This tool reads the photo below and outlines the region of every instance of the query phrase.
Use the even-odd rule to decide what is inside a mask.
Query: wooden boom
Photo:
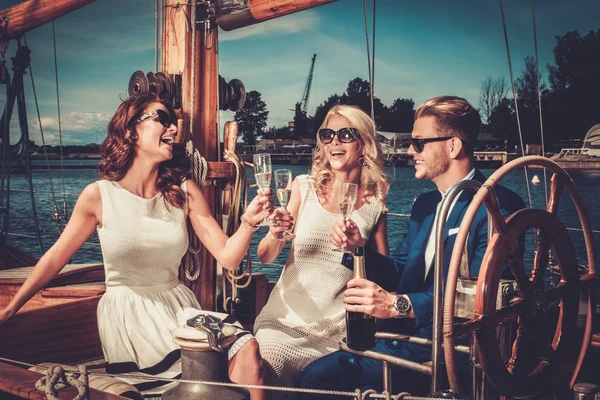
[[[230,0],[226,2],[222,0],[216,0],[217,23],[223,30],[227,31],[247,26],[289,14],[335,1],[336,0]]]
[[[5,9],[0,10],[0,19],[3,26],[6,24],[6,30],[4,33],[0,28],[0,39],[2,40],[18,38],[27,32],[73,11],[94,1],[95,0],[30,0]]]

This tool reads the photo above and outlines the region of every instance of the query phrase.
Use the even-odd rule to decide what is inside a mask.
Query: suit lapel
[[[469,205],[476,192],[476,189],[465,189],[459,196],[457,201],[448,217],[445,227],[445,243],[447,243],[449,229],[458,227],[460,218],[466,211],[467,206]],[[473,180],[477,181],[481,183],[485,181],[485,177],[483,175],[480,171],[476,169],[474,174]]]
[[[424,254],[433,224],[434,220],[437,203],[441,200],[441,196],[439,192],[434,201],[427,206],[431,208],[427,215],[424,219],[412,245],[413,249],[419,249],[419,251],[410,253],[407,263],[398,288],[398,293],[408,293],[413,292],[424,284],[424,273],[425,269]]]

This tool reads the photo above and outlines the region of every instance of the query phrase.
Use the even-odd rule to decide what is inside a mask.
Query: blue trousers
[[[383,369],[381,361],[353,354],[343,351],[337,351],[314,361],[305,368],[300,377],[299,384],[300,388],[345,391],[353,392],[358,388],[362,390],[374,389],[380,392],[383,388]],[[414,344],[392,340],[378,340],[373,350],[378,352],[395,356],[417,362],[423,362],[431,360],[431,348]],[[425,393],[429,391],[430,378],[417,372],[391,365],[393,386],[392,390],[394,394],[405,391],[415,394],[420,391]],[[331,399],[336,397],[303,394],[297,397],[303,400],[327,398]],[[349,397],[340,397],[346,399]]]

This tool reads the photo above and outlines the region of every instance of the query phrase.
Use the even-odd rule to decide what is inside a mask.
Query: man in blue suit
[[[345,310],[365,313],[384,321],[380,330],[428,338],[432,338],[433,293],[434,223],[443,197],[450,188],[462,180],[475,180],[483,183],[485,178],[482,173],[473,167],[473,151],[481,125],[479,113],[465,99],[451,96],[441,96],[426,101],[417,110],[408,154],[415,159],[415,178],[431,180],[438,189],[419,196],[413,205],[408,233],[389,257],[379,254],[376,250],[365,247],[367,280],[350,280],[345,295]],[[383,373],[381,362],[342,351],[338,351],[321,358],[308,365],[301,375],[299,385],[304,388],[352,391],[358,388],[382,389]],[[487,245],[487,214],[485,208],[481,206],[471,226],[467,242],[467,251],[471,277],[477,276]],[[453,204],[446,223],[444,265],[447,272],[459,225],[475,193],[473,189],[466,189]],[[418,362],[431,361],[431,347],[392,340],[379,340],[373,350]],[[332,243],[350,249],[355,246],[365,246],[366,241],[353,223],[349,221],[335,226],[330,235]],[[410,370],[392,367],[393,392],[409,391],[415,393],[415,385],[428,388],[421,375]],[[522,200],[516,193],[497,185],[495,190],[502,213],[506,217],[525,206]],[[352,269],[352,258],[345,256],[344,264]],[[303,399],[319,398],[307,395]]]

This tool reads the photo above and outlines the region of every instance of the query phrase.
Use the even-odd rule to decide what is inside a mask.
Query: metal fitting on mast
[[[208,41],[209,33],[215,28],[216,14],[214,0],[197,0],[196,5],[195,26],[197,30],[204,29],[204,47],[208,50],[212,49],[213,45],[212,40],[209,44]]]

